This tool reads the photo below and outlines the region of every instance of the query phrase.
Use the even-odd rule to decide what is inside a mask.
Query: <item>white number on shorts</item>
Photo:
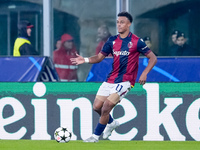
[[[118,84],[116,88],[116,91],[120,92],[123,87],[122,85]]]

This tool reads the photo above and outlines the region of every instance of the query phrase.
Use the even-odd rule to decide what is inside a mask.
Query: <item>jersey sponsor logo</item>
[[[131,48],[133,45],[133,43],[131,42],[128,43],[128,48]]]
[[[115,51],[113,48],[113,55],[119,56],[120,55],[127,56],[131,53],[130,52],[126,51]]]

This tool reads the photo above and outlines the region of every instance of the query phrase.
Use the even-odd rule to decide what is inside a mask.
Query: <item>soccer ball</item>
[[[63,127],[60,127],[56,129],[54,133],[54,137],[57,142],[62,143],[66,143],[70,141],[72,134],[71,133],[67,128]]]

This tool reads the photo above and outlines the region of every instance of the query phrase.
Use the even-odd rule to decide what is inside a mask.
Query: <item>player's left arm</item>
[[[139,79],[139,83],[142,85],[144,85],[146,83],[147,75],[155,65],[157,62],[157,58],[153,52],[152,51],[145,56],[149,59],[147,67],[145,68],[141,75]]]

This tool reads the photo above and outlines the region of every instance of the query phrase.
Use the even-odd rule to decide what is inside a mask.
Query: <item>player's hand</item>
[[[144,85],[146,83],[147,75],[141,74],[140,79],[139,77],[139,81],[140,85]]]
[[[76,65],[83,64],[85,62],[84,58],[76,53],[76,56],[78,57],[74,58],[70,58],[70,61],[73,62],[71,63]]]

